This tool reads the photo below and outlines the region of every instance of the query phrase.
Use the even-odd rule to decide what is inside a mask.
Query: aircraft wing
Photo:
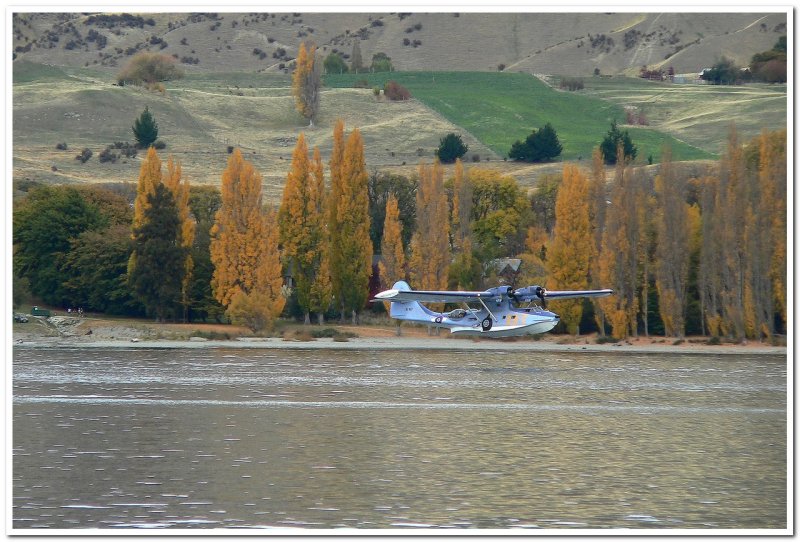
[[[379,293],[375,295],[375,299],[402,302],[412,301],[434,303],[456,303],[472,301],[477,301],[478,299],[496,297],[496,295],[489,291],[423,291],[390,289]]]
[[[547,290],[544,295],[546,299],[561,299],[585,297],[603,297],[611,295],[614,293],[612,289],[602,289],[600,290],[587,290],[565,291],[555,291]]]

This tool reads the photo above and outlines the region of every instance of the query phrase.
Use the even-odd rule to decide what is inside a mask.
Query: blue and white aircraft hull
[[[448,329],[454,334],[498,338],[540,334],[551,330],[559,323],[559,315],[538,307],[516,308],[511,305],[507,296],[486,295],[483,292],[465,295],[459,292],[412,292],[407,284],[401,281],[395,284],[394,289],[379,293],[375,299],[391,301],[390,316],[395,319]],[[465,303],[470,302],[479,306],[445,312],[436,312],[423,305],[416,298],[438,303],[445,302],[450,303],[458,301]]]

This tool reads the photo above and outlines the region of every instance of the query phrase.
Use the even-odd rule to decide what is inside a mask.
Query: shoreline
[[[739,344],[709,344],[705,337],[690,337],[680,341],[663,337],[639,337],[613,343],[598,344],[596,335],[572,336],[545,334],[539,336],[501,339],[477,337],[466,338],[451,335],[445,331],[438,335],[429,335],[425,326],[404,326],[399,337],[394,325],[343,325],[331,322],[324,326],[305,326],[294,323],[283,323],[274,337],[256,337],[246,328],[229,325],[207,324],[157,323],[141,320],[122,320],[54,315],[50,317],[31,317],[29,323],[13,325],[12,348],[159,349],[229,349],[314,350],[421,351],[428,350],[469,352],[492,351],[527,352],[606,352],[640,354],[693,354],[788,355],[788,346],[776,346],[754,342]],[[328,332],[324,337],[313,338],[312,334],[320,330]]]
[[[14,339],[13,348],[143,349],[252,349],[275,350],[316,350],[421,351],[428,350],[471,351],[554,352],[577,352],[596,353],[609,352],[631,354],[654,354],[777,355],[788,356],[787,348],[782,346],[752,345],[712,345],[685,343],[680,345],[645,343],[629,343],[597,344],[585,342],[559,343],[547,340],[505,341],[496,339],[474,340],[455,339],[444,337],[375,337],[353,338],[343,341],[326,338],[303,340],[276,338],[241,338],[226,340],[191,338],[187,340],[163,339],[114,339],[92,340],[87,337],[42,337],[37,339]]]

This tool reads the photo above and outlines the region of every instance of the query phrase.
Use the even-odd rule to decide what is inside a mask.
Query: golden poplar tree
[[[331,305],[332,299],[332,288],[329,249],[328,249],[327,242],[323,244],[319,267],[313,284],[310,291],[311,310],[317,314],[318,321],[319,325],[323,325],[325,313]]]
[[[473,184],[460,159],[457,158],[454,169],[450,225],[451,231],[453,258],[448,270],[448,288],[463,289],[478,289],[483,267],[473,253],[472,224],[473,192]]]
[[[319,107],[321,83],[321,63],[316,60],[316,45],[312,42],[302,42],[299,47],[293,79],[292,86],[297,111],[305,118],[309,120],[311,127]]]
[[[453,191],[452,214],[451,222],[452,228],[453,246],[454,250],[459,252],[463,250],[465,241],[471,236],[470,225],[472,198],[472,188],[469,179],[465,174],[463,163],[460,158],[455,161],[453,184]]]
[[[723,335],[735,340],[768,337],[774,333],[775,313],[785,314],[785,291],[781,293],[785,275],[786,157],[784,132],[773,133],[774,139],[765,131],[749,145],[755,152],[748,157],[745,147],[739,144],[735,126],[731,125],[726,152],[721,157],[718,177],[704,179],[701,204],[703,233],[698,284],[704,317],[710,333],[715,336]]]
[[[310,162],[304,135],[300,133],[292,158],[291,168],[284,188],[283,197],[278,216],[280,233],[280,241],[286,266],[291,272],[294,279],[298,303],[304,314],[306,324],[310,324],[311,292],[322,259],[324,218],[321,201],[324,180],[321,176],[321,163],[317,150],[315,162]]]
[[[709,176],[702,179],[701,206],[701,243],[698,276],[698,287],[703,318],[708,333],[715,338],[723,334],[722,268],[726,249],[723,238],[723,231],[724,226],[721,219],[720,200],[720,180],[716,177]]]
[[[271,326],[282,310],[285,302],[282,292],[282,277],[278,246],[278,232],[276,212],[265,213],[262,208],[261,176],[237,148],[229,158],[227,166],[222,175],[221,206],[216,214],[215,223],[211,230],[211,259],[215,269],[212,278],[212,289],[217,300],[229,309],[232,320],[245,323],[255,331]]]
[[[745,147],[739,143],[736,129],[732,124],[726,150],[721,159],[718,177],[704,179],[701,204],[703,232],[698,283],[704,317],[710,334],[737,340],[769,337],[774,333],[775,313],[785,315],[786,217],[786,151],[785,132],[763,133],[749,145],[755,152],[748,157]]]
[[[590,266],[595,254],[592,228],[590,218],[590,185],[587,177],[575,165],[569,164],[564,167],[562,183],[558,191],[555,208],[556,220],[551,248],[548,252],[548,264],[553,282],[558,289],[586,289],[589,284]],[[579,325],[583,310],[583,300],[578,299],[565,301],[559,305],[559,313],[570,333],[579,334]]]
[[[692,332],[705,334],[705,324],[702,314],[702,308],[699,285],[699,277],[702,241],[702,221],[699,201],[687,206],[688,236],[688,248],[689,272],[687,284],[687,298],[685,319],[686,333]],[[692,184],[697,187],[697,179],[691,179]]]
[[[342,235],[339,220],[339,207],[341,203],[343,188],[342,166],[344,158],[345,139],[344,134],[344,122],[341,118],[336,120],[333,133],[333,147],[329,164],[330,178],[330,192],[327,198],[326,206],[328,231],[328,260],[331,277],[331,292],[336,304],[341,310],[341,318],[344,319],[344,313],[342,291],[341,269],[343,265],[343,255],[334,249],[340,245]]]
[[[653,218],[656,201],[649,188],[649,181],[642,167],[636,168],[634,172],[637,189],[635,193],[635,204],[637,211],[639,238],[639,243],[637,249],[640,304],[640,314],[642,322],[642,328],[645,336],[649,336],[649,312],[650,286],[653,279],[652,266],[655,248],[655,223]],[[634,335],[638,334],[634,330]]]
[[[264,212],[261,218],[265,235],[262,241],[262,248],[260,257],[256,262],[252,289],[248,292],[240,289],[233,294],[227,312],[234,324],[244,325],[255,332],[272,328],[283,309],[285,302],[282,292],[283,280],[281,273],[281,265],[278,250],[278,235],[277,212],[271,209]]]
[[[549,236],[545,229],[540,226],[529,226],[525,243],[525,251],[518,256],[522,261],[517,284],[532,285],[546,285],[549,277],[546,261],[547,247],[550,241]]]
[[[149,206],[148,199],[148,195],[154,194],[157,185],[162,183],[161,161],[158,156],[155,148],[151,146],[148,149],[147,154],[140,167],[140,171],[137,185],[136,198],[134,202],[134,211],[133,228],[141,226],[146,208]]]
[[[777,310],[783,320],[785,313],[785,243],[786,187],[785,131],[769,133],[765,130],[749,144],[758,154],[758,167],[748,171],[748,193],[749,203],[745,212],[744,244],[746,248],[745,288],[744,309],[745,333],[748,338],[759,339],[772,336],[775,331],[775,314]],[[782,262],[781,269],[776,269],[776,262]]]
[[[162,179],[161,162],[158,156],[155,148],[151,146],[148,150],[146,156],[141,165],[137,184],[136,197],[134,203],[134,214],[132,226],[132,232],[136,231],[141,228],[145,220],[145,214],[150,205],[148,198],[155,195],[156,187],[162,183]],[[135,270],[136,262],[136,255],[134,251],[131,255],[128,262],[128,275],[131,276]]]
[[[410,249],[411,255],[409,261],[410,273],[414,288],[424,290],[443,290],[447,288],[448,270],[450,263],[449,230],[449,216],[447,199],[444,187],[442,167],[437,158],[431,167],[422,162],[419,167],[419,185],[417,193],[417,229],[412,237]]]
[[[772,254],[769,266],[769,275],[771,279],[775,306],[783,322],[786,323],[787,313],[787,133],[785,129],[769,133],[763,132],[759,140],[759,184],[762,188],[764,212],[770,221],[766,226],[770,231],[772,243]]]
[[[178,212],[178,217],[181,225],[178,244],[186,249],[186,254],[181,296],[184,309],[184,321],[188,319],[189,292],[193,274],[194,263],[190,251],[194,240],[196,223],[190,213],[189,202],[190,187],[188,179],[182,181],[181,163],[177,162],[170,156],[167,163],[167,174],[163,181],[173,194]]]
[[[601,306],[612,327],[612,335],[619,340],[637,334],[637,316],[639,309],[639,300],[637,287],[639,283],[641,258],[640,235],[640,218],[638,206],[642,199],[639,193],[642,189],[630,168],[623,159],[618,159],[611,192],[611,202],[607,210],[599,263],[600,281],[607,287],[614,289],[615,295],[601,299]]]
[[[397,280],[406,280],[405,271],[405,255],[402,240],[402,229],[399,217],[398,201],[394,194],[390,194],[387,199],[381,246],[382,260],[379,264],[379,274],[383,288],[388,288]],[[400,321],[396,321],[396,330],[398,337],[401,333]],[[388,313],[391,303],[383,302]]]
[[[369,294],[369,280],[372,273],[372,246],[369,234],[370,224],[368,190],[367,186],[368,178],[364,156],[363,142],[359,129],[354,129],[347,138],[339,169],[340,194],[336,206],[336,236],[331,238],[330,254],[337,257],[331,260],[334,291],[338,288],[343,309],[352,313],[353,324],[357,322],[358,311],[364,306]],[[332,176],[334,167],[332,158]]]
[[[720,182],[717,198],[716,210],[722,227],[720,231],[722,244],[725,248],[723,253],[722,264],[718,270],[722,280],[722,293],[723,333],[737,340],[744,338],[746,333],[744,320],[745,310],[744,304],[746,283],[745,279],[747,254],[747,248],[744,243],[748,200],[747,193],[747,184],[743,150],[739,143],[735,126],[731,125],[727,148],[720,162]]]
[[[396,281],[405,279],[405,255],[402,242],[402,229],[399,217],[398,199],[391,193],[387,200],[381,247],[382,260],[379,265],[380,275],[383,287],[389,287]]]
[[[602,245],[602,237],[605,226],[605,219],[607,203],[607,194],[605,166],[602,153],[598,147],[593,150],[591,173],[589,177],[589,187],[590,219],[593,236],[595,254],[599,255]],[[605,336],[605,318],[599,298],[592,298],[592,303],[594,308],[595,320],[600,331],[600,336]],[[600,279],[599,258],[593,258],[590,267],[590,287],[595,288],[605,288]]]
[[[324,324],[324,314],[330,307],[332,299],[332,289],[330,263],[330,238],[327,223],[328,206],[327,202],[329,198],[325,187],[324,168],[319,149],[315,146],[311,166],[311,170],[313,181],[314,191],[316,195],[316,211],[319,222],[319,244],[317,248],[317,260],[315,274],[310,293],[310,309],[317,314],[319,325]]]
[[[689,207],[686,201],[686,178],[677,174],[671,159],[671,151],[666,149],[662,154],[662,162],[655,183],[656,192],[659,204],[655,216],[657,241],[655,255],[655,270],[656,286],[659,298],[659,310],[667,335],[682,338],[685,331],[685,319],[687,296],[690,248],[689,241],[690,232]]]

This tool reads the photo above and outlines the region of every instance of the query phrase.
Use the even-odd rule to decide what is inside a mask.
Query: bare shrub
[[[395,101],[404,101],[410,99],[411,95],[410,91],[395,81],[390,81],[386,83],[384,90],[384,95],[389,99]]]
[[[142,52],[135,55],[117,76],[117,81],[120,85],[129,84],[134,84],[138,85],[143,84],[154,85],[159,82],[177,79],[183,77],[183,72],[180,68],[176,66],[175,60],[170,56],[157,53]]]

